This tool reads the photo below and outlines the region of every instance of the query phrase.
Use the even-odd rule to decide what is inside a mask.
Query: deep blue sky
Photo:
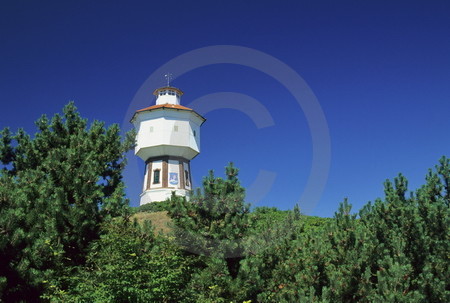
[[[217,45],[237,45],[265,53],[281,61],[301,76],[316,96],[326,117],[331,141],[331,163],[328,180],[319,203],[300,201],[300,206],[311,214],[331,217],[344,197],[348,197],[356,210],[368,201],[382,196],[383,181],[402,172],[409,178],[412,189],[422,184],[428,168],[434,166],[442,155],[449,155],[450,139],[450,1],[231,1],[3,1],[0,13],[0,94],[1,105],[0,128],[9,126],[14,130],[21,126],[31,133],[35,132],[33,123],[43,112],[50,115],[59,111],[70,100],[74,100],[83,116],[129,127],[127,114],[135,95],[143,84],[158,68],[176,57],[199,48]],[[235,64],[214,64],[192,70],[176,78],[172,84],[186,92],[181,103],[185,105],[205,95],[221,92],[232,92],[246,95],[254,99],[271,114],[275,125],[258,129],[245,112],[222,108],[206,113],[207,121],[202,128],[202,153],[190,163],[197,186],[211,168],[220,176],[228,162],[233,161],[241,170],[241,180],[246,187],[251,185],[261,169],[277,174],[273,186],[259,190],[268,192],[260,201],[254,193],[248,199],[256,205],[276,206],[283,209],[292,208],[303,192],[311,169],[312,155],[312,137],[303,110],[285,86],[267,74],[249,67]],[[130,153],[130,166],[125,180],[133,207],[137,205],[143,164]],[[162,74],[154,86],[164,85]],[[152,101],[152,90],[148,90],[148,106]]]

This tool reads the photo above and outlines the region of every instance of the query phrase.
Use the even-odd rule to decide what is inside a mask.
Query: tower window
[[[196,132],[197,131],[193,130],[193,136],[196,137]]]
[[[156,170],[154,170],[153,173],[153,184],[159,184],[160,182],[160,170],[158,169]]]
[[[185,170],[185,182],[186,186],[190,186],[189,183],[189,174],[187,170]]]

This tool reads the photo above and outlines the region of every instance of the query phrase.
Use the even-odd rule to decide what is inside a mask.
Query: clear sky
[[[248,200],[256,206],[276,206],[282,209],[292,208],[295,203],[310,214],[331,217],[346,196],[357,211],[368,201],[383,196],[383,181],[404,172],[413,189],[422,184],[428,168],[433,167],[442,155],[450,156],[450,1],[222,1],[2,1],[0,12],[0,129],[8,125],[14,130],[23,126],[30,134],[35,131],[33,123],[43,112],[50,115],[60,111],[69,100],[74,100],[83,117],[119,124],[129,129],[129,112],[153,104],[152,90],[164,84],[164,68],[177,63],[169,72],[174,73],[173,85],[184,91],[182,105],[198,105],[207,119],[202,128],[202,153],[191,162],[194,180],[198,186],[210,168],[223,176],[223,168],[232,160],[239,169],[243,185],[249,187]],[[127,192],[133,206],[138,204],[144,164],[130,153],[126,178]],[[323,189],[317,184],[311,188],[320,199],[316,201],[300,201],[310,178],[314,156],[317,166],[313,174],[327,181]],[[307,113],[306,107],[316,104],[321,106],[314,114]],[[330,152],[327,158],[327,135],[330,140]],[[298,88],[300,95],[293,95],[292,87]],[[320,130],[310,128],[315,123],[320,123]],[[313,151],[313,137],[319,142]],[[320,121],[323,112],[325,125]]]

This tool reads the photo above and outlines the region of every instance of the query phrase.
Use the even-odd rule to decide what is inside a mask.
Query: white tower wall
[[[135,154],[145,161],[151,157],[162,156],[167,155],[184,157],[190,160],[200,153],[200,126],[203,121],[195,114],[188,111],[156,110],[149,112],[144,112],[138,116],[134,122],[137,132],[137,140],[135,150]]]

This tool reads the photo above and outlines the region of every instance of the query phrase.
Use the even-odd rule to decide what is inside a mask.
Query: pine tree
[[[3,166],[0,172],[0,273],[0,288],[3,300],[9,302],[24,300],[36,301],[50,280],[62,275],[69,267],[83,263],[89,243],[99,237],[99,223],[124,211],[128,203],[124,198],[122,173],[125,163],[124,153],[134,145],[133,134],[129,134],[121,141],[119,127],[115,125],[105,128],[104,123],[95,120],[89,128],[86,119],[81,118],[72,102],[63,108],[63,116],[56,114],[50,121],[45,115],[36,121],[38,131],[33,138],[20,129],[14,135],[6,128],[0,133],[0,160]]]
[[[258,297],[258,301],[265,302],[450,302],[450,269],[448,257],[450,243],[449,238],[450,202],[449,198],[450,160],[444,157],[434,171],[430,170],[426,177],[426,184],[413,193],[408,193],[408,182],[402,174],[392,181],[385,181],[385,197],[367,205],[359,212],[359,216],[352,214],[350,205],[345,201],[341,205],[332,222],[324,229],[299,235],[297,239],[282,253],[288,256],[278,263],[266,287]]]
[[[373,296],[373,300],[389,300],[397,297],[402,297],[404,302],[450,302],[450,290],[449,286],[450,276],[450,263],[448,259],[449,245],[450,201],[449,197],[450,161],[447,157],[442,157],[434,171],[430,169],[426,177],[426,184],[413,193],[407,194],[407,179],[401,175],[394,179],[393,183],[389,180],[385,182],[385,199],[376,201],[374,205],[367,206],[361,213],[361,221],[369,229],[373,231],[377,242],[381,244],[377,265],[372,273],[375,277],[376,288]]]
[[[240,184],[238,178],[238,169],[231,163],[226,169],[226,179],[215,177],[213,171],[203,180],[203,189],[198,191],[189,202],[184,198],[173,196],[171,200],[171,207],[169,213],[175,225],[175,233],[178,243],[182,245],[186,251],[200,255],[204,269],[192,278],[191,282],[192,288],[197,290],[202,296],[197,299],[208,303],[209,298],[215,302],[219,297],[223,299],[232,299],[232,294],[229,288],[232,280],[238,275],[241,261],[244,253],[242,240],[246,237],[249,224],[248,220],[249,206],[244,200],[245,196],[245,190]],[[210,297],[212,289],[214,294],[214,300]]]
[[[245,194],[245,189],[241,186],[237,177],[238,171],[231,162],[226,169],[227,179],[215,178],[213,171],[203,180],[203,191],[198,191],[188,203],[184,198],[173,196],[171,207],[169,214],[172,218],[175,224],[177,235],[180,240],[186,249],[198,254],[209,255],[215,252],[219,252],[230,258],[242,256],[242,249],[240,242],[245,235],[248,227],[248,221],[249,205],[244,202]]]

